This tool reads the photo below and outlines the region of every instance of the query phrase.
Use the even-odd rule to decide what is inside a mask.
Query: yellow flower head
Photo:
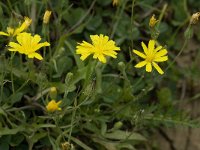
[[[46,12],[45,10],[45,13],[43,17],[43,22],[44,24],[48,24],[49,22],[50,17],[52,12],[47,10]]]
[[[150,17],[149,25],[152,29],[153,28],[159,20],[156,20],[155,15],[152,15],[151,19]]]
[[[89,55],[94,54],[93,57],[95,59],[97,59],[103,63],[106,63],[106,60],[105,55],[110,56],[114,58],[117,58],[117,52],[115,52],[120,50],[120,48],[118,47],[116,47],[115,42],[113,40],[109,40],[109,37],[104,35],[100,34],[100,36],[96,35],[91,35],[90,37],[92,41],[92,44],[89,43],[85,41],[81,42],[83,43],[78,43],[78,46],[76,48],[76,54],[81,54],[80,60],[85,60]]]
[[[40,49],[40,48],[45,46],[49,46],[51,45],[47,42],[39,43],[41,39],[42,38],[38,35],[37,34],[33,36],[32,37],[30,33],[23,32],[25,33],[21,33],[17,35],[17,41],[18,43],[13,42],[9,42],[9,43],[8,47],[9,46],[8,50],[11,51],[17,51],[22,54],[24,54],[28,56],[28,58],[34,58],[34,57],[40,60],[41,60],[44,58],[38,53],[35,52]]]
[[[61,110],[62,109],[58,106],[60,105],[62,101],[58,101],[57,104],[55,100],[51,100],[47,105],[46,107],[47,111],[52,112],[53,112],[57,110]]]
[[[12,27],[7,27],[7,33],[5,32],[0,31],[0,35],[9,36],[15,36],[27,29],[30,25],[32,21],[32,19],[27,18],[29,17],[24,17],[24,22],[20,25],[21,26],[15,29],[11,28]]]
[[[142,42],[141,44],[143,48],[144,52],[145,53],[142,53],[137,50],[133,50],[133,52],[145,60],[140,62],[134,67],[139,68],[140,68],[146,65],[146,70],[147,72],[151,72],[152,70],[152,64],[153,66],[160,74],[163,74],[164,73],[160,67],[158,66],[157,62],[163,62],[167,60],[168,60],[167,51],[166,49],[161,46],[157,46],[159,47],[155,48],[155,42],[154,40],[150,40],[148,44],[148,49],[147,46]]]

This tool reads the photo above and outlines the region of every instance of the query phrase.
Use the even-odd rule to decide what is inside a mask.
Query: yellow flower
[[[34,57],[40,60],[41,60],[44,58],[38,53],[35,52],[40,49],[40,48],[45,46],[49,46],[51,45],[47,42],[39,43],[41,39],[42,38],[38,35],[37,34],[33,36],[32,37],[30,33],[23,32],[25,33],[21,33],[17,35],[17,41],[18,43],[13,42],[9,42],[9,43],[8,47],[9,46],[8,50],[11,51],[17,51],[22,54],[24,54],[28,56],[28,58],[34,58]]]
[[[155,42],[154,40],[150,40],[148,44],[148,49],[147,46],[142,42],[141,44],[143,48],[144,52],[145,53],[142,53],[137,50],[133,50],[133,52],[142,58],[146,60],[140,62],[134,67],[139,68],[140,68],[146,65],[146,70],[147,72],[151,72],[152,70],[152,64],[153,66],[160,74],[163,74],[164,73],[160,67],[158,66],[157,62],[163,62],[167,60],[168,60],[168,56],[165,54],[167,54],[167,50],[162,47],[163,46],[157,46],[159,47],[155,48]]]
[[[118,47],[116,47],[115,42],[113,40],[109,40],[109,37],[104,35],[100,34],[100,36],[96,35],[91,35],[90,37],[92,41],[92,44],[89,43],[85,41],[81,42],[83,43],[78,43],[78,46],[76,48],[76,54],[81,54],[80,60],[85,60],[89,55],[94,54],[93,57],[95,59],[97,59],[103,63],[106,63],[106,60],[105,55],[110,56],[114,58],[117,58],[117,52],[115,52],[120,50],[120,48]]]
[[[44,24],[48,24],[49,22],[50,17],[51,15],[51,11],[47,11],[49,10],[45,11],[45,13],[43,17],[43,22]]]
[[[11,28],[12,27],[7,27],[7,33],[5,32],[0,31],[0,35],[9,36],[15,36],[27,29],[30,25],[32,21],[32,19],[27,18],[29,17],[24,17],[24,22],[20,25],[21,26],[15,29]]]
[[[159,20],[156,20],[154,13],[150,19],[149,24],[149,25],[152,29],[153,28]]]
[[[58,106],[60,105],[62,101],[58,101],[57,104],[55,100],[51,100],[47,105],[46,107],[47,111],[52,112],[53,112],[57,110],[61,110],[62,109]]]
[[[119,0],[113,0],[112,4],[113,6],[117,6],[119,2]]]

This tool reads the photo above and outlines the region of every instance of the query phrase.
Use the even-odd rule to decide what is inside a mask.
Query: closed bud
[[[120,129],[123,125],[124,124],[120,121],[119,121],[115,123],[113,129]]]
[[[190,20],[190,24],[196,24],[198,21],[200,16],[200,12],[196,12],[198,13],[194,13],[191,17]]]
[[[52,12],[47,10],[46,12],[45,10],[45,13],[43,17],[43,22],[44,24],[48,24],[50,19],[51,14]]]
[[[113,6],[117,6],[119,4],[119,0],[113,0],[112,4]]]
[[[68,72],[65,79],[65,83],[68,84],[70,84],[68,83],[72,80],[73,76],[73,73],[69,72],[69,74]]]
[[[124,69],[125,71],[125,66],[124,62],[120,62],[119,61],[118,66],[119,69],[122,73]]]
[[[159,20],[156,19],[154,13],[150,19],[149,24],[149,25],[151,28],[155,27],[156,24]]]
[[[49,92],[51,100],[52,99],[56,99],[57,97],[57,91],[56,87],[51,87]]]

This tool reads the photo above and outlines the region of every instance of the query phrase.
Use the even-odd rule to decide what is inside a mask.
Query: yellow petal
[[[80,58],[81,60],[85,60],[90,54],[91,53],[85,53],[83,54],[82,54]]]
[[[101,55],[98,56],[99,61],[103,62],[101,63],[106,63],[106,59],[105,56]]]
[[[162,56],[164,57],[159,57],[154,59],[153,61],[158,62],[163,62],[167,60],[168,60],[168,56]]]
[[[148,54],[148,49],[144,42],[141,42],[142,47],[146,55]]]
[[[154,51],[155,53],[161,49],[162,49],[162,46],[158,46]]]
[[[151,63],[148,62],[146,65],[146,70],[147,72],[151,72],[152,71],[152,67]]]
[[[14,42],[9,42],[8,46],[11,47],[7,49],[10,51],[21,51],[21,46],[18,44]]]
[[[163,70],[156,64],[158,63],[153,62],[152,63],[155,68],[160,74],[164,74]]]
[[[145,59],[146,57],[146,55],[136,50],[133,50],[134,53],[141,57]]]
[[[155,47],[155,41],[154,40],[150,40],[148,44],[148,49],[151,53],[154,49]]]
[[[146,65],[148,63],[146,61],[142,61],[135,65],[136,68],[140,68]]]
[[[99,41],[99,36],[97,35],[91,35],[90,37],[92,41],[92,43],[95,47],[96,44],[97,46],[98,44],[100,40]]]
[[[26,45],[31,42],[31,38],[32,38],[30,33],[27,33],[26,32],[18,34],[17,39],[18,43],[21,45]]]
[[[41,47],[50,46],[50,43],[46,42],[41,43],[37,44],[34,48],[35,51],[40,49]]]
[[[63,101],[59,101],[58,100],[57,105],[60,105],[62,102]]]
[[[117,56],[117,52],[113,51],[105,51],[102,53],[108,56],[110,56],[114,58],[117,58],[116,54]]]
[[[33,36],[32,41],[33,44],[38,44],[40,42],[41,38],[40,36],[36,34],[36,35]]]
[[[163,56],[167,54],[167,50],[165,49],[163,49],[161,50],[155,54],[155,58],[157,58]]]
[[[43,58],[40,54],[36,53],[30,53],[32,54],[28,54],[28,58],[37,58],[38,60],[42,60]]]
[[[9,34],[4,32],[0,31],[0,35],[7,36],[9,36]]]

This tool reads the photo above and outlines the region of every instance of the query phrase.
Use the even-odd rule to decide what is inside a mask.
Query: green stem
[[[188,40],[187,38],[184,42],[184,43],[181,49],[178,54],[177,54],[173,60],[168,66],[165,70],[166,71],[175,63],[177,59],[182,53],[186,46],[188,42]]]
[[[118,17],[113,27],[113,29],[110,36],[112,40],[112,38],[113,38],[118,26],[123,13],[126,5],[127,4],[127,0],[124,0],[123,4],[122,2],[122,7],[119,13],[119,15],[117,12],[117,17]]]
[[[72,116],[70,126],[70,130],[68,139],[68,143],[70,143],[71,139],[72,132],[73,128],[74,124],[73,126],[74,122],[77,108],[77,100],[75,97],[74,107],[74,111],[72,112]]]
[[[133,36],[134,35],[133,31],[133,27],[134,23],[133,25],[134,17],[133,13],[134,9],[135,3],[136,0],[133,0],[132,3],[131,16],[131,35]],[[132,50],[133,48],[133,37],[131,40]]]
[[[12,93],[15,94],[14,82],[13,73],[13,59],[15,55],[15,52],[11,54],[10,62],[11,66],[11,79],[12,89]]]

